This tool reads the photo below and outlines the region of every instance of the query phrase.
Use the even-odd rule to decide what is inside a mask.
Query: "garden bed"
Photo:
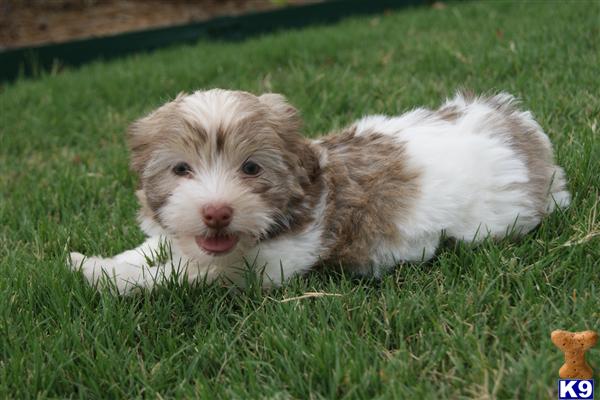
[[[162,1],[158,0],[62,0],[54,1],[32,0],[5,0],[0,7],[0,49],[33,46],[52,43],[60,43],[72,40],[113,35],[120,33],[199,22],[222,16],[231,16],[277,9],[282,7],[315,3],[324,0],[287,0],[283,1],[263,0],[201,0],[197,1],[183,0]]]

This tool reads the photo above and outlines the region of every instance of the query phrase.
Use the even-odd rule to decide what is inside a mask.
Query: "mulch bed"
[[[281,7],[319,2],[324,0],[172,0],[168,1],[154,0],[0,0],[0,49],[13,48],[63,42],[75,39],[113,35],[118,33],[204,21],[219,16],[229,16],[269,10]]]

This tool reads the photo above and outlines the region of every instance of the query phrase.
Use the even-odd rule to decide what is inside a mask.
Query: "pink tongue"
[[[210,237],[196,236],[196,241],[199,246],[203,249],[209,252],[220,253],[228,251],[232,249],[236,244],[238,240],[237,236],[230,235],[232,236],[216,236]]]

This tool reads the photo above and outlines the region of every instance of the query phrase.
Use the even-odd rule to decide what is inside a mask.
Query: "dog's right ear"
[[[174,120],[176,114],[175,107],[187,94],[180,92],[174,100],[163,105],[146,116],[139,119],[130,125],[127,132],[127,141],[130,153],[130,167],[139,175],[143,171],[150,159],[158,138],[178,121]]]
[[[130,163],[131,169],[139,175],[140,175],[150,158],[151,152],[150,144],[152,135],[149,131],[152,125],[151,119],[152,115],[139,119],[130,125],[127,132],[127,142],[130,153]]]

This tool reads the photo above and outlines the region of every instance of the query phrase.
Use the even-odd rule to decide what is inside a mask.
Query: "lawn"
[[[346,20],[338,24],[273,34],[240,42],[201,42],[64,71],[4,85],[0,93],[0,398],[159,398],[183,397],[218,398],[555,398],[557,373],[563,356],[549,341],[550,330],[561,328],[571,330],[600,329],[600,2],[474,2],[451,4],[442,9],[424,7]],[[435,106],[461,86],[480,92],[505,90],[522,97],[554,142],[559,163],[566,168],[574,198],[572,208],[555,214],[519,242],[487,242],[476,248],[447,244],[433,262],[401,266],[380,281],[360,280],[333,272],[321,272],[293,280],[287,287],[266,293],[254,288],[242,293],[215,286],[172,286],[124,298],[96,292],[63,265],[68,249],[107,256],[138,245],[144,237],[136,225],[135,177],[129,170],[123,131],[132,120],[183,91],[213,87],[282,92],[303,112],[307,136],[344,126],[365,113],[399,113],[419,105]],[[600,345],[587,354],[600,379]],[[333,295],[283,301],[313,291]]]

